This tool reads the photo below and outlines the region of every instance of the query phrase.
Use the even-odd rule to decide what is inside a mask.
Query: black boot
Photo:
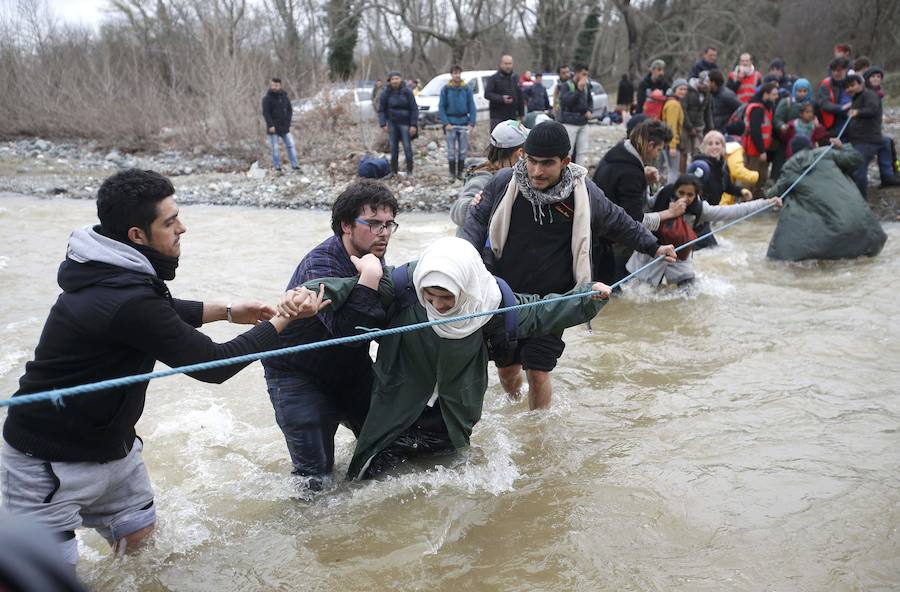
[[[414,162],[410,161],[406,163],[406,173],[408,177],[412,177],[413,173],[413,163]]]
[[[461,181],[464,180],[465,174],[465,160],[457,160],[457,167],[456,178]]]
[[[452,161],[448,161],[449,173],[448,180],[451,184],[456,180],[457,176],[457,162],[450,160]]]
[[[399,160],[394,160],[392,159],[390,164],[391,168],[391,176],[397,176],[399,168],[398,161]]]

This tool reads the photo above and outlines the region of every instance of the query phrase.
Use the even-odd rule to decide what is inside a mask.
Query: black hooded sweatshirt
[[[119,266],[91,259],[81,263],[69,257],[59,267],[58,282],[63,291],[49,313],[32,361],[28,362],[16,396],[152,371],[157,359],[172,367],[271,349],[278,345],[277,333],[272,323],[264,322],[223,344],[218,344],[194,328],[202,325],[203,303],[173,299],[163,281],[140,265]],[[46,461],[80,462],[85,461],[103,462],[124,458],[133,446],[136,423],[143,412],[147,382],[81,395],[66,397],[61,407],[49,402],[10,407],[2,435],[7,443],[20,451]],[[246,363],[190,374],[195,379],[220,384],[245,367]],[[93,251],[102,260],[105,247],[101,245]]]
[[[643,219],[646,191],[648,186],[645,175],[643,162],[625,146],[625,141],[620,141],[604,155],[597,167],[593,177],[594,183],[602,190],[609,200],[623,208],[630,217],[640,223]]]

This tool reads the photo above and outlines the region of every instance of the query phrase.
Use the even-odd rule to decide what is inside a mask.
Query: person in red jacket
[[[742,144],[748,157],[748,168],[759,172],[759,180],[754,190],[754,197],[762,197],[764,192],[764,185],[768,178],[768,159],[767,152],[770,148],[773,135],[773,125],[772,121],[775,102],[779,96],[777,82],[768,82],[753,96],[744,114],[744,134],[742,140]]]
[[[749,103],[753,97],[762,82],[762,76],[760,72],[756,70],[752,62],[752,56],[748,53],[742,53],[738,64],[735,68],[729,75],[727,86],[735,92],[740,102],[745,103]]]

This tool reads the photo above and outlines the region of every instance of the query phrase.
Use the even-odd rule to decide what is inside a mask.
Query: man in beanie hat
[[[665,77],[665,69],[666,65],[664,61],[660,59],[656,59],[651,62],[649,73],[640,81],[638,89],[636,113],[642,113],[648,94],[654,90],[660,90],[664,96],[669,87],[668,81]]]
[[[524,143],[525,156],[510,168],[499,171],[485,188],[481,202],[470,208],[462,236],[479,249],[489,246],[484,254],[489,269],[506,280],[514,291],[526,291],[542,295],[566,292],[577,284],[598,275],[594,250],[605,239],[626,244],[638,251],[656,256],[664,254],[674,262],[675,256],[672,245],[659,246],[651,233],[608,199],[598,187],[587,178],[587,169],[571,162],[568,156],[571,146],[565,127],[557,122],[550,121],[534,126]],[[522,384],[521,369],[525,369],[529,386],[528,395],[530,409],[549,407],[552,395],[550,375],[565,347],[561,333],[519,340],[515,348],[499,355],[495,360],[504,389],[512,398],[518,398]]]

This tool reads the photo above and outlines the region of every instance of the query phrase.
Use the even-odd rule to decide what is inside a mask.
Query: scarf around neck
[[[532,187],[528,175],[526,159],[521,159],[513,167],[514,180],[520,193],[532,206],[535,221],[542,225],[544,217],[549,216],[549,222],[553,223],[553,216],[552,209],[548,207],[545,215],[543,206],[548,206],[565,200],[573,193],[576,182],[586,177],[587,169],[579,165],[571,163],[563,170],[559,182],[545,190],[539,190]]]

